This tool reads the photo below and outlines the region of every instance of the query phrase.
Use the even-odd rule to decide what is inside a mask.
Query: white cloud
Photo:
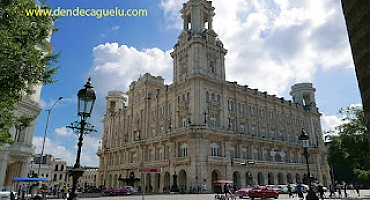
[[[55,131],[56,134],[60,136],[69,136],[73,134],[74,134],[72,130],[68,128],[64,127],[59,127],[61,128],[56,128]]]
[[[115,31],[120,29],[120,26],[116,25],[112,27],[111,30],[111,31]]]
[[[319,68],[328,69],[335,67],[344,67],[353,66],[348,41],[346,30],[339,2],[333,0],[327,1],[316,0],[308,1],[267,0],[263,1],[255,0],[236,0],[227,2],[220,0],[213,0],[213,6],[215,7],[214,28],[229,51],[226,60],[227,80],[236,81],[241,84],[268,91],[273,94],[282,95],[288,91],[292,83],[299,82],[312,81],[314,75]],[[167,21],[174,24],[169,26],[181,29],[182,20],[178,11],[182,5],[182,0],[162,0],[160,6],[168,17],[172,17]]]
[[[334,131],[335,127],[339,126],[342,122],[341,118],[340,116],[332,115],[326,115],[323,113],[322,112],[321,121],[322,130],[323,132],[330,131]]]
[[[170,56],[170,51],[165,52],[157,48],[150,48],[141,50],[125,45],[120,46],[116,43],[108,43],[99,45],[92,50],[95,58],[93,67],[90,73],[97,93],[97,102],[94,111],[100,118],[92,118],[92,124],[96,125],[101,124],[101,119],[105,111],[105,97],[108,91],[114,90],[127,91],[129,84],[133,81],[137,81],[140,75],[147,73],[151,73],[153,75],[160,75],[165,79],[165,83],[168,83],[172,81],[172,60]],[[99,131],[101,127],[97,126]]]
[[[335,134],[338,134],[338,130],[334,129],[343,123],[347,123],[349,121],[345,120],[345,116],[349,113],[343,112],[342,114],[338,113],[337,115],[325,115],[325,113],[320,113],[322,114],[321,119],[322,132],[331,132]],[[360,103],[356,104],[352,104],[348,106],[350,109],[355,108],[363,109],[362,108],[363,105]],[[342,108],[344,111],[348,108]],[[332,132],[333,131],[335,132]]]

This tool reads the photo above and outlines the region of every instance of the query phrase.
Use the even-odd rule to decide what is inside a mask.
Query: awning
[[[232,184],[233,182],[234,181],[226,180],[217,180],[213,182],[215,183],[213,184]]]
[[[13,181],[28,182],[44,181],[50,181],[50,178],[36,178],[20,177],[15,177],[14,176]]]

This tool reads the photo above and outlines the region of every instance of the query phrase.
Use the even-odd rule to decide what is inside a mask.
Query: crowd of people
[[[52,187],[50,187],[46,186],[48,185],[36,183],[38,184],[27,185],[29,184],[23,184],[19,186],[17,192],[17,199],[29,199],[42,200],[46,199],[46,195],[51,195],[56,199],[67,199],[69,194],[70,191],[71,193],[71,188],[69,184],[60,186],[56,185]],[[79,195],[83,196],[85,192],[85,187],[78,187],[77,190],[81,194]],[[14,200],[16,198],[14,194],[12,195]],[[29,196],[30,194],[30,198],[28,198]]]
[[[340,182],[339,184],[336,180],[335,184],[330,185],[329,189],[330,193],[330,198],[340,197],[348,197],[348,189],[352,190],[355,195],[356,193],[359,197],[360,195],[360,187],[358,184],[352,185],[354,184],[347,185],[345,181]],[[299,199],[304,199],[304,195],[303,194],[307,188],[306,188],[301,184],[297,184],[293,187],[290,185],[288,185],[288,190],[289,198],[294,198],[294,194],[296,193]],[[313,191],[316,193],[320,200],[321,199],[325,199],[326,195],[325,194],[326,190],[322,184],[318,183],[319,184],[314,184],[311,186]]]

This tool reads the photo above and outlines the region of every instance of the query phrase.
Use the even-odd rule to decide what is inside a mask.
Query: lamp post
[[[173,183],[170,189],[170,192],[178,193],[179,191],[177,183],[177,179],[178,177],[176,173],[176,165],[174,165],[174,171],[175,169],[173,176],[172,174],[173,179]],[[170,125],[169,123],[170,139],[171,144],[173,142],[172,139],[171,135],[172,125],[171,118],[169,119],[170,123],[169,121]],[[170,162],[172,151],[171,152],[169,156],[169,162]],[[171,167],[171,164],[168,166]]]
[[[77,182],[78,178],[82,176],[84,170],[81,168],[80,161],[81,152],[83,137],[84,134],[87,134],[95,130],[87,121],[91,114],[96,98],[96,94],[90,81],[91,79],[89,78],[83,89],[80,89],[77,95],[78,97],[78,115],[81,117],[79,122],[72,123],[71,126],[67,126],[68,128],[77,129],[76,133],[79,133],[78,146],[76,161],[72,170],[69,171],[69,176],[72,176],[73,181],[72,190],[69,196],[68,200],[74,200],[76,196],[76,190]],[[86,130],[84,129],[87,125]]]
[[[43,143],[40,157],[38,169],[37,176],[40,176],[40,173],[41,165],[43,157],[45,145],[46,136],[49,124],[51,112],[56,104],[64,97],[59,97],[57,101],[52,105],[50,109],[46,110],[47,112],[47,118],[45,130],[44,132]]]
[[[303,141],[302,142],[302,146],[304,151],[303,154],[306,160],[307,170],[308,179],[309,183],[309,190],[307,195],[306,196],[306,200],[319,200],[318,196],[316,194],[312,189],[312,185],[311,182],[312,180],[310,172],[309,163],[309,158],[310,154],[308,153],[309,143],[309,137],[307,133],[305,132],[304,128],[302,128],[302,132],[300,136],[299,135],[299,140]]]

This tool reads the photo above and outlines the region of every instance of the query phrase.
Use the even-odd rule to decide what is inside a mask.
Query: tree
[[[16,104],[24,100],[24,98],[34,92],[33,86],[41,83],[45,84],[54,82],[53,77],[58,68],[54,66],[60,54],[53,54],[45,50],[48,45],[47,39],[50,35],[53,28],[53,19],[49,16],[26,16],[26,9],[46,8],[46,7],[38,5],[32,0],[1,0],[0,3],[0,91],[0,145],[13,142],[8,130],[15,125],[21,123],[20,121],[24,120],[24,115],[20,118],[15,116]]]
[[[337,180],[343,180],[353,182],[361,182],[364,184],[370,184],[370,158],[367,128],[366,129],[363,109],[355,106],[351,106],[345,109],[341,109],[340,112],[344,117],[342,119],[342,124],[336,127],[334,131],[330,131],[331,135],[328,136],[331,142],[328,148],[328,161],[331,166],[333,166],[334,176]]]

